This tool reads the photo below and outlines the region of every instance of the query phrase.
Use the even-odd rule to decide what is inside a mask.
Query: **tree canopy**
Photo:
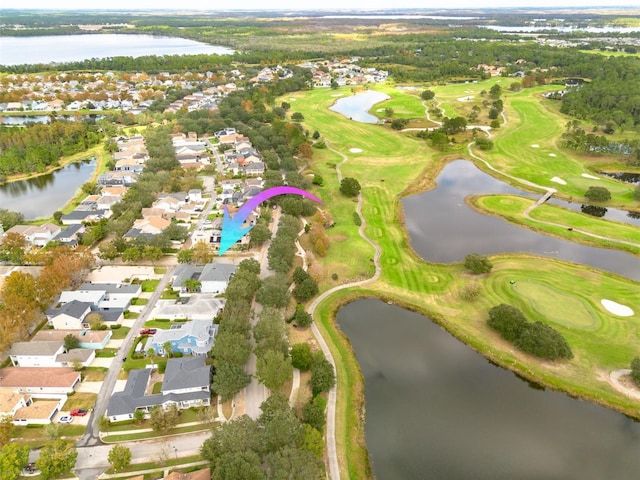
[[[347,196],[357,196],[360,192],[361,186],[357,179],[349,177],[345,177],[341,182],[340,187],[340,192]]]

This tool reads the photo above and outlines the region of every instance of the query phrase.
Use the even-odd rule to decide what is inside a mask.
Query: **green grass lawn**
[[[117,353],[118,349],[114,348],[103,348],[105,349],[97,350],[96,353],[96,357],[99,358],[113,358]]]
[[[127,335],[131,328],[122,326],[119,328],[114,330],[110,330],[112,331],[112,339],[124,339]]]
[[[90,409],[96,401],[98,395],[93,393],[81,392],[77,392],[71,396],[69,396],[63,408],[66,410],[81,409]]]
[[[155,291],[155,290],[158,285],[160,281],[159,279],[153,279],[151,280],[143,280],[142,283],[142,291],[145,292],[151,292]]]
[[[633,186],[597,175],[598,179],[583,177],[596,173],[589,168],[590,163],[603,160],[579,155],[574,152],[563,149],[559,146],[559,140],[570,118],[557,112],[550,100],[541,99],[539,94],[552,88],[547,86],[527,89],[517,93],[509,93],[505,104],[508,123],[502,127],[494,139],[495,148],[489,151],[474,150],[475,154],[485,159],[495,168],[516,177],[528,180],[542,186],[556,189],[559,196],[576,200],[584,198],[584,194],[590,186],[603,186],[611,192],[612,198],[611,205],[627,206],[632,204]],[[555,177],[561,179],[566,185],[551,181]]]
[[[468,202],[474,207],[483,212],[503,217],[512,222],[559,237],[598,247],[613,248],[627,251],[636,254],[640,254],[640,227],[595,217],[583,213],[570,210],[548,203],[541,205],[530,212],[533,221],[526,218],[523,214],[526,209],[535,203],[535,199],[511,195],[485,195],[471,197]],[[626,244],[599,239],[582,234],[575,230],[629,242],[638,243],[638,248]],[[570,232],[566,227],[546,225],[534,220],[554,223],[573,228]]]
[[[86,381],[93,382],[97,382],[104,381],[108,369],[104,367],[89,367],[82,370],[83,380]]]
[[[138,318],[140,314],[137,312],[131,312],[127,310],[127,311],[124,312],[124,318],[127,319],[134,319]]]
[[[131,300],[131,305],[140,306],[145,305],[148,303],[148,299],[144,298],[135,298]]]

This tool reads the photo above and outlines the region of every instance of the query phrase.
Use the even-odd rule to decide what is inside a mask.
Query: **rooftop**
[[[15,388],[38,387],[49,388],[53,387],[68,388],[72,387],[80,378],[80,373],[75,371],[71,368],[65,367],[8,367],[0,370],[0,388]]]

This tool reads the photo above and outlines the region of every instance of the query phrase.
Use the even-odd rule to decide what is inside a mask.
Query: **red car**
[[[87,415],[88,411],[89,410],[81,409],[75,409],[70,411],[70,416],[83,416]]]
[[[153,328],[145,328],[140,330],[140,335],[154,335],[157,331],[157,329]]]

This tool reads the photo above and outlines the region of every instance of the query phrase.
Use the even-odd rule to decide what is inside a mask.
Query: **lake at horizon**
[[[226,47],[210,45],[192,40],[176,37],[130,34],[86,34],[82,35],[68,35],[21,37],[12,37],[0,36],[0,65],[10,66],[23,64],[56,63],[80,61],[87,59],[115,57],[119,56],[132,57],[150,56],[211,54],[224,55],[234,54],[234,50]]]

